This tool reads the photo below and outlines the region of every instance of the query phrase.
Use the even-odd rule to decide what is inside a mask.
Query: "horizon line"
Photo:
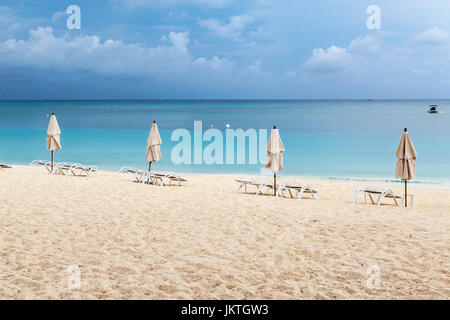
[[[56,102],[83,101],[449,101],[450,98],[272,98],[263,99],[259,98],[255,99],[249,98],[215,98],[207,99],[203,98],[193,99],[174,98],[154,99],[155,98],[145,99],[123,98],[118,99],[108,98],[92,98],[90,99],[0,99],[0,102],[45,102],[49,101]]]

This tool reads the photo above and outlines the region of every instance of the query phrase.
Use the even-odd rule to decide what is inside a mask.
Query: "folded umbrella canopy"
[[[275,125],[271,131],[271,135],[267,147],[267,162],[265,166],[266,169],[270,169],[274,174],[274,195],[276,195],[277,186],[276,185],[276,174],[283,169],[283,153],[285,150],[284,146],[280,137],[278,129],[277,130]]]
[[[47,131],[47,138],[46,142],[47,146],[47,149],[51,151],[51,169],[53,173],[54,151],[59,150],[61,149],[60,136],[61,132],[56,118],[54,113],[52,113],[49,123]]]
[[[146,158],[148,162],[149,160],[149,170],[150,172],[152,162],[155,162],[161,160],[162,156],[160,146],[162,142],[156,122],[154,120],[147,140],[147,147]]]
[[[396,178],[400,178],[401,180],[405,181],[405,207],[407,207],[407,181],[413,179],[416,173],[416,164],[417,154],[414,146],[412,141],[406,128],[405,128],[396,152],[396,156],[398,159],[396,166]]]

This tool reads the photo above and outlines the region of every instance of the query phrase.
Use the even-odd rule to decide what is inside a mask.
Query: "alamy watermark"
[[[250,165],[264,164],[266,159],[266,149],[268,134],[267,129],[261,129],[257,130],[252,128],[246,130],[240,129],[231,129],[227,127],[224,135],[223,131],[213,128],[203,131],[202,121],[194,121],[193,137],[189,130],[182,128],[174,130],[171,135],[171,141],[178,143],[172,148],[171,155],[172,163],[177,165],[184,164],[205,164],[209,165],[218,164],[252,164]]]
[[[66,25],[69,30],[75,29],[80,30],[81,28],[81,8],[77,5],[74,4],[67,7],[66,12],[69,16],[66,21]],[[371,5],[367,7],[366,13],[371,16],[369,16],[366,22],[366,25],[369,30],[381,30],[381,8],[376,5]]]
[[[79,6],[77,5],[70,5],[66,10],[66,12],[69,16],[66,21],[66,25],[69,30],[77,29],[77,30],[81,29],[81,10]]]
[[[80,268],[76,265],[71,265],[66,269],[67,277],[67,285],[69,290],[80,289],[81,287],[81,273]]]
[[[372,265],[367,268],[366,272],[368,276],[368,277],[366,281],[366,286],[367,288],[372,290],[376,289],[380,289],[381,285],[381,274],[380,267],[377,265]]]
[[[367,8],[366,12],[370,15],[366,21],[366,25],[369,30],[380,30],[381,28],[381,10],[379,6],[375,5],[371,5]]]

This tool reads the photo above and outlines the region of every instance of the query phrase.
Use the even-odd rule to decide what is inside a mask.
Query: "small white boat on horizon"
[[[444,113],[438,110],[438,106],[436,105],[430,105],[429,107],[429,111],[428,109],[427,113],[434,114],[442,114]]]

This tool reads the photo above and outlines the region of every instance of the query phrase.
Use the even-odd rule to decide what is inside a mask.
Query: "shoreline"
[[[284,174],[282,170],[278,176],[284,179],[305,179],[315,181],[326,181],[333,182],[333,181],[345,183],[347,182],[352,184],[359,183],[363,184],[386,185],[398,186],[404,182],[394,178],[384,177],[337,177],[321,176]],[[157,172],[167,172],[176,173],[180,175],[193,176],[211,176],[218,177],[222,176],[227,177],[234,177],[238,178],[241,177],[263,179],[272,179],[273,175],[261,174],[253,174],[245,172],[241,172],[231,173],[227,172],[223,173],[219,172],[196,172],[184,171],[162,170],[151,170]],[[450,190],[450,181],[433,181],[433,179],[425,179],[427,178],[417,181],[416,180],[408,181],[408,186],[417,186],[430,188]],[[97,171],[102,172],[113,173],[117,174],[119,170],[100,169]],[[28,164],[19,164],[9,163],[9,165],[19,167],[30,167]],[[127,165],[120,168],[128,167]],[[141,168],[136,168],[139,169],[146,170]]]

